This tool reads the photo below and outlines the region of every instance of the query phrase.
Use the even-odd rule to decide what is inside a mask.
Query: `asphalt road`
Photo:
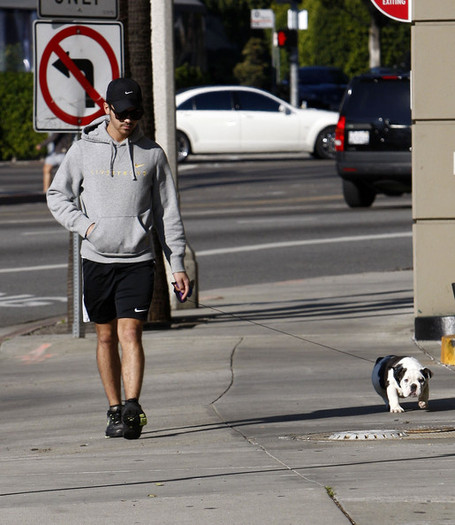
[[[350,210],[343,201],[340,182],[332,161],[320,161],[304,155],[236,160],[225,158],[219,160],[200,158],[179,167],[179,190],[183,217],[189,242],[196,254],[199,272],[199,289],[202,294],[215,288],[282,281],[328,275],[341,275],[360,272],[405,269],[412,267],[411,201],[409,196],[394,198],[379,197],[370,209]],[[0,229],[2,237],[0,264],[0,328],[54,316],[65,315],[66,307],[69,234],[52,219],[44,203],[0,206]],[[0,165],[0,191],[39,191],[41,184],[40,164]]]

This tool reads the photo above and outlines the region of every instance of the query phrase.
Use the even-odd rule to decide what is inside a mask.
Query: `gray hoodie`
[[[166,257],[173,273],[184,271],[185,236],[172,175],[165,155],[160,146],[143,135],[138,125],[128,139],[118,143],[106,131],[108,117],[101,117],[85,128],[81,139],[72,146],[66,155],[47,193],[48,206],[56,220],[69,230],[82,236],[81,257],[102,263],[123,262],[139,262],[154,258],[151,234],[152,226],[156,228]],[[95,227],[86,239],[86,231],[93,222]]]

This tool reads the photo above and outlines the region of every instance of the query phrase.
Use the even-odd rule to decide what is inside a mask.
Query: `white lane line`
[[[21,235],[26,236],[47,235],[58,234],[66,234],[67,232],[66,230],[62,229],[48,229],[46,230],[29,231],[23,232],[22,231]]]
[[[43,223],[56,223],[55,219],[51,218],[42,218],[42,219],[34,217],[32,217],[28,219],[13,219],[1,220],[0,218],[0,225],[3,224],[27,224],[34,223],[32,224]]]
[[[62,269],[67,268],[67,264],[55,264],[57,265],[52,265],[34,266],[18,268],[8,268],[0,269],[0,273],[6,273],[27,272],[40,271],[45,270],[49,270]]]
[[[314,217],[288,216],[290,217],[284,217],[278,218],[274,217],[258,219],[244,219],[234,221],[238,224],[267,224],[271,223],[276,224],[285,224],[289,223],[293,224],[302,223],[315,222],[318,220]]]
[[[262,250],[314,245],[327,244],[350,242],[359,242],[412,237],[412,232],[399,232],[397,233],[370,235],[350,236],[320,239],[282,242],[234,247],[229,247],[210,250],[204,250],[196,252],[196,257],[200,257],[233,253],[256,251]],[[20,268],[8,268],[0,269],[0,274],[4,273],[27,272],[47,270],[62,269],[67,268],[67,264],[58,264],[54,265],[33,266]]]
[[[398,233],[371,235],[351,236],[331,238],[295,241],[282,242],[253,245],[215,249],[196,252],[196,257],[200,257],[233,253],[246,252],[262,250],[293,247],[325,244],[369,241],[408,237],[412,237],[412,232],[402,232]]]

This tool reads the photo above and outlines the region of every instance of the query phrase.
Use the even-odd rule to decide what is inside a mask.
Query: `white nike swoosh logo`
[[[141,309],[135,308],[134,312],[135,311],[136,313],[145,312],[149,310],[147,309]]]
[[[132,91],[127,91],[129,92],[125,92],[125,95],[131,94],[134,92]]]

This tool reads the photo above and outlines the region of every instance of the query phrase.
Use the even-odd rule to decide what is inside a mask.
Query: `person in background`
[[[123,437],[127,439],[138,439],[147,420],[139,401],[143,379],[145,358],[142,342],[143,323],[147,320],[152,298],[154,279],[154,257],[152,237],[152,226],[156,229],[175,281],[174,286],[184,301],[190,292],[190,284],[184,265],[186,241],[173,178],[165,153],[158,144],[144,136],[138,124],[143,114],[141,87],[131,78],[114,79],[108,86],[104,106],[105,114],[84,128],[82,138],[73,145],[64,159],[47,193],[48,207],[56,219],[69,230],[78,233],[83,238],[81,246],[84,306],[89,320],[95,323],[97,338],[97,364],[109,405],[106,437]],[[122,402],[122,383],[125,402]]]
[[[46,193],[51,184],[53,171],[57,169],[61,164],[66,153],[74,141],[75,135],[70,133],[53,133],[47,137],[44,141],[37,145],[36,148],[39,151],[46,147],[47,149],[47,154],[44,161],[43,170],[43,192]]]

